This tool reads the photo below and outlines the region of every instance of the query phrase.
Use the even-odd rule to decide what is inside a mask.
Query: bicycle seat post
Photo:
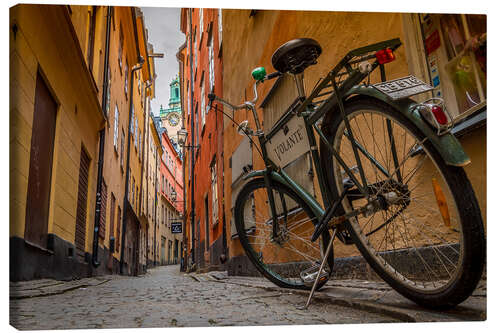
[[[302,100],[306,98],[305,94],[304,79],[304,74],[305,73],[301,72],[297,74],[293,74],[294,79],[297,89],[299,99],[300,97]]]

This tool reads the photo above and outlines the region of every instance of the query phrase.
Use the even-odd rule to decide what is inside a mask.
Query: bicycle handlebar
[[[280,76],[283,74],[282,73],[278,71],[267,75],[266,76],[263,80],[259,81],[255,81],[254,85],[253,86],[254,94],[254,98],[250,101],[246,101],[243,103],[238,105],[234,105],[220,98],[213,93],[209,93],[207,96],[209,100],[209,109],[211,109],[213,101],[216,100],[234,110],[242,109],[247,108],[251,108],[255,106],[255,102],[257,101],[258,97],[257,86],[258,84],[263,82],[263,81],[275,78]]]

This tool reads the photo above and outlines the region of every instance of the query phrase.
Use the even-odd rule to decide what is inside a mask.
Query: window
[[[195,113],[195,135],[196,133],[194,145],[196,146],[198,144],[199,140],[199,123],[198,110],[198,106],[196,106]],[[198,149],[197,151],[199,151]]]
[[[187,104],[188,108],[187,106],[188,116],[189,116],[191,112],[190,113],[191,109],[191,97],[192,93],[190,94],[188,93],[187,100]],[[191,92],[190,86],[189,83],[189,79],[187,82],[187,86],[188,92]]]
[[[416,35],[422,50],[416,58],[411,59],[410,63],[421,72],[414,74],[428,75],[431,85],[435,87],[432,93],[434,97],[440,97],[444,99],[448,110],[454,118],[466,113],[467,115],[480,109],[486,105],[486,58],[485,47],[479,47],[471,51],[465,50],[465,46],[474,38],[485,36],[486,30],[486,15],[446,14],[415,14],[409,17],[411,22],[407,27],[407,37],[412,38]],[[423,69],[420,63],[425,64]],[[412,49],[418,48],[414,45]]]
[[[113,140],[115,151],[118,152],[118,147],[119,129],[119,111],[118,106],[119,105],[115,104],[114,124],[114,135]]]
[[[130,129],[129,129],[131,134],[134,135],[135,126],[134,128],[134,126],[135,122],[134,124],[135,114],[134,106],[133,103],[131,106],[132,110],[131,109],[132,112],[130,125]]]
[[[140,96],[141,93],[141,72],[139,71],[137,71],[138,75],[137,82],[137,89]]]
[[[209,226],[209,221],[208,202],[208,196],[206,196],[204,201],[205,207],[205,229],[206,247],[206,251],[209,251],[209,247],[210,243],[209,234],[210,231]]]
[[[114,219],[115,213],[115,209],[116,201],[115,197],[113,193],[111,193],[111,197],[110,216],[110,229],[109,238],[114,237],[114,233],[115,217]],[[117,221],[118,223],[120,222],[118,221]]]
[[[215,158],[215,156],[212,164],[211,167],[211,179],[212,201],[212,223],[215,224],[218,222],[218,200],[217,179],[217,166]]]
[[[124,139],[125,135],[123,127],[122,130],[121,142],[120,157],[120,165],[123,172],[124,155]]]
[[[97,10],[97,6],[92,6],[92,10],[93,11],[89,12],[90,17],[89,20],[90,22],[88,40],[87,57],[87,61],[90,72],[92,73],[93,68],[94,56],[95,33],[96,23]]]
[[[119,34],[119,41],[118,58],[118,62],[120,70],[121,73],[122,67],[122,63],[123,45],[124,41],[123,32],[122,26],[120,21]]]
[[[136,117],[134,120],[135,122],[133,124],[134,143],[135,148],[137,148],[137,143],[138,143],[137,139],[138,135],[138,122]]]
[[[205,107],[205,86],[204,81],[202,81],[201,88],[200,96],[201,110],[200,108],[201,115],[202,129],[205,124],[205,116],[206,112]]]
[[[198,62],[197,61],[198,57],[196,56],[198,56],[198,52],[196,36],[196,30],[195,28],[194,41],[193,40],[194,48],[194,67],[197,67]]]
[[[203,31],[203,8],[200,8],[199,11],[199,16],[200,24],[199,22],[200,30],[200,40],[201,42],[201,38]]]
[[[139,129],[138,137],[139,151],[139,159],[141,159],[142,145],[141,130]]]
[[[220,7],[218,10],[218,22],[219,46],[219,50],[221,49],[222,41],[222,10]]]
[[[210,34],[209,44],[208,48],[209,48],[208,52],[209,70],[209,87],[211,92],[215,91],[214,90],[214,80],[215,82],[214,73],[214,59],[213,40],[213,36],[214,35]]]
[[[107,88],[106,105],[106,110],[105,112],[107,117],[109,114],[110,104],[111,86],[111,71],[109,65],[108,68],[108,84]]]
[[[120,206],[118,206],[117,221],[117,227],[116,244],[116,252],[118,252],[120,248],[120,240],[121,222],[121,210]]]
[[[99,237],[103,239],[105,238],[106,218],[106,213],[107,193],[107,187],[105,182],[104,179],[102,183],[101,194],[101,208],[100,212],[99,231]]]
[[[131,195],[131,200],[129,200],[133,203],[132,204],[134,203],[135,187],[135,179],[136,178],[132,177]],[[130,192],[129,193],[130,195]]]
[[[128,62],[126,59],[125,67],[125,71],[124,69],[125,74],[124,87],[125,96],[127,97],[128,91]]]

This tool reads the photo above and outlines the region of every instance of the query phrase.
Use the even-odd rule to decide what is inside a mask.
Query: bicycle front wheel
[[[258,271],[275,284],[283,288],[306,289],[311,289],[312,285],[303,279],[304,275],[318,272],[322,258],[322,254],[326,249],[331,235],[326,230],[315,243],[311,242],[311,237],[314,231],[314,226],[317,222],[312,212],[305,202],[286,186],[276,182],[270,182],[275,205],[277,232],[273,238],[273,222],[268,192],[263,178],[256,178],[247,183],[238,194],[234,210],[235,224],[240,242],[247,255]],[[329,255],[328,260],[321,274],[331,274],[333,266],[333,249]],[[327,278],[318,283],[317,289],[326,283]]]
[[[465,300],[474,290],[482,275],[485,258],[485,242],[483,225],[480,212],[473,189],[462,168],[447,165],[426,137],[415,125],[399,112],[388,105],[372,98],[356,97],[346,102],[345,111],[354,141],[350,140],[349,131],[340,112],[326,118],[323,128],[332,146],[340,155],[350,169],[356,171],[355,177],[362,183],[363,177],[368,185],[364,196],[355,185],[342,203],[343,209],[347,212],[367,205],[369,200],[375,200],[376,208],[364,215],[360,214],[348,221],[347,229],[361,253],[379,276],[400,293],[415,302],[428,307],[443,308],[451,307]],[[332,170],[326,176],[337,198],[348,175],[339,162],[323,149],[321,153],[323,170]],[[354,146],[359,156],[354,155]]]

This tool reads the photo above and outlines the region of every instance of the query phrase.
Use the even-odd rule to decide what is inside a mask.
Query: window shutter
[[[104,179],[102,183],[101,194],[101,207],[100,214],[99,233],[99,237],[103,239],[105,238],[106,218],[106,213],[107,193],[107,187],[105,182]]]

